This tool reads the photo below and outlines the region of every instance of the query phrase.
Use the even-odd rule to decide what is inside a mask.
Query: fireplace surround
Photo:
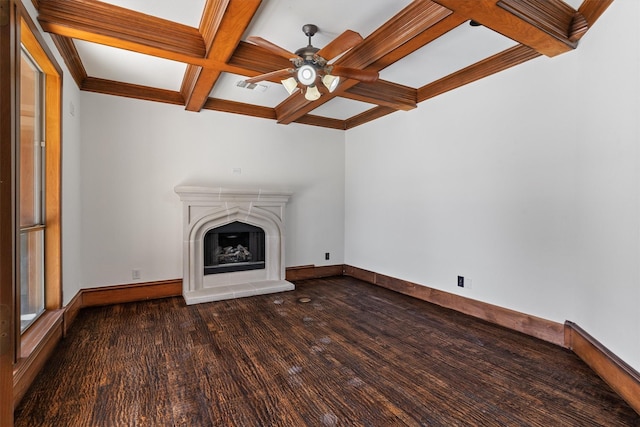
[[[240,190],[217,187],[187,186],[176,186],[175,190],[183,204],[183,296],[187,304],[193,304],[291,290],[295,288],[293,284],[285,280],[284,257],[285,253],[284,224],[285,207],[291,193],[260,190]],[[213,230],[219,229],[223,231],[235,230],[243,233],[243,227],[250,231],[257,228],[264,232],[264,268],[239,269],[239,271],[222,271],[216,274],[205,274],[205,236]],[[245,248],[239,249],[230,244],[233,251],[243,252]]]

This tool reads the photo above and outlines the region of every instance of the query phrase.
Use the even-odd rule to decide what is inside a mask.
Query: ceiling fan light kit
[[[310,87],[309,85],[305,93],[305,98],[310,101],[314,101],[320,98],[321,94],[316,85],[311,85]]]
[[[356,69],[347,67],[328,65],[328,61],[347,51],[363,41],[362,36],[348,29],[322,49],[312,46],[311,41],[312,36],[318,31],[318,26],[311,24],[306,24],[301,28],[308,38],[308,45],[292,53],[260,37],[251,36],[247,40],[268,50],[273,54],[284,57],[292,62],[294,68],[278,70],[247,79],[247,82],[254,83],[276,77],[290,76],[280,81],[291,96],[297,88],[301,88],[307,100],[314,101],[320,98],[322,94],[318,88],[318,84],[323,84],[330,93],[334,92],[341,82],[341,77],[368,82],[375,82],[378,78],[378,71]]]
[[[293,77],[288,78],[280,81],[290,95],[292,95],[298,88],[298,84],[297,80]]]
[[[312,65],[308,64],[305,64],[298,68],[297,74],[297,78],[300,83],[306,86],[309,86],[315,83],[317,75],[316,69]]]
[[[329,92],[333,92],[337,87],[340,81],[339,77],[328,74],[324,76],[323,75],[322,80],[323,84],[326,86],[329,91]]]

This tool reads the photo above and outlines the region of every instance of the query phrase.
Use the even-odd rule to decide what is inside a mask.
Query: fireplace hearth
[[[183,296],[187,304],[191,304],[292,290],[296,287],[285,279],[284,253],[284,212],[290,193],[276,192],[261,190],[234,190],[214,187],[177,186],[175,190],[183,203]]]

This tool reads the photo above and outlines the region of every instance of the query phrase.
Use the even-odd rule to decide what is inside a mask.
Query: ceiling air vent
[[[269,86],[265,85],[256,83],[249,83],[243,80],[236,82],[237,87],[243,88],[251,90],[255,90],[261,92],[266,92]]]

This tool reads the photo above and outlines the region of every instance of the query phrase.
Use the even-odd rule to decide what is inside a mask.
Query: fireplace
[[[204,235],[204,274],[218,274],[231,272],[252,270],[265,268],[265,232],[259,227],[236,221],[210,230]]]
[[[235,190],[213,187],[177,186],[175,190],[183,204],[183,296],[187,304],[191,304],[292,290],[296,287],[285,279],[284,258],[285,254],[284,221],[285,206],[291,193],[257,190]]]

